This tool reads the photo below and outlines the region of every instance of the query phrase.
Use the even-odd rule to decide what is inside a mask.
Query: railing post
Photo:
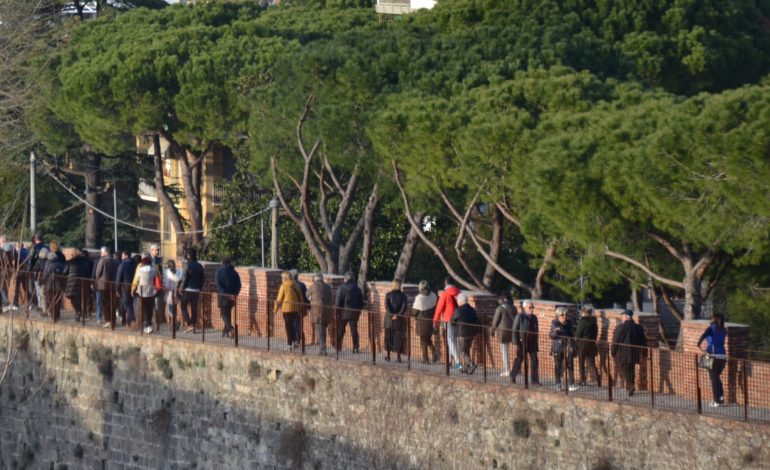
[[[304,331],[305,317],[304,313],[306,310],[307,305],[303,304],[299,313],[300,317],[300,333],[299,331],[300,339],[300,347],[301,355],[305,355],[305,335]]]
[[[697,410],[697,414],[702,414],[702,406],[700,380],[700,373],[698,365],[698,353],[693,353],[696,379],[696,388]]]
[[[206,323],[205,309],[201,308],[204,304],[202,301],[203,300],[201,295],[199,295],[204,293],[200,292],[202,293],[198,293],[198,318],[200,319],[202,328],[201,327],[202,333],[202,343],[205,343]],[[211,306],[210,298],[208,304],[210,309]],[[210,293],[206,293],[209,295],[210,297]],[[212,314],[213,317],[213,311]]]
[[[653,409],[655,406],[655,402],[654,379],[654,368],[653,359],[654,351],[651,347],[649,350],[648,348],[649,375],[648,379],[650,395],[651,399],[651,405]]]
[[[610,362],[610,355],[609,350],[606,355],[606,367],[607,375],[608,397],[608,401],[611,402],[613,401],[613,383],[612,370]]]
[[[237,302],[238,298],[235,295],[234,301],[234,305],[233,305],[235,313],[231,317],[231,325],[233,326],[234,346],[238,348],[238,325],[237,321],[238,315]]]
[[[564,387],[565,395],[569,395],[569,386],[568,377],[569,375],[567,367],[568,365],[567,355],[568,357],[567,348],[568,347],[567,342],[568,340],[566,338],[562,340],[563,344],[562,351],[562,362],[563,360],[562,369],[562,374],[564,377],[564,383],[563,381]],[[561,377],[560,380],[561,383]]]
[[[483,373],[483,380],[486,384],[487,380],[487,369],[486,352],[487,340],[486,342],[487,334],[487,329],[482,326],[482,351]]]
[[[340,344],[341,337],[340,332],[340,322],[339,307],[335,311],[335,322],[336,326],[335,333],[335,360],[339,360],[340,350],[341,345]]]
[[[114,331],[116,327],[116,317],[115,312],[114,297],[112,289],[109,289],[105,292],[109,299],[109,311],[106,313],[110,315],[109,316],[111,325],[111,330]]]
[[[372,312],[367,309],[368,323],[367,321],[368,327],[368,334],[372,352],[372,364],[376,364],[376,338],[374,337],[374,333],[373,320],[374,316]],[[337,333],[335,330],[335,335]]]
[[[744,420],[748,420],[749,399],[748,388],[748,376],[747,361],[744,359],[742,362],[742,371],[744,402]]]
[[[271,306],[271,301],[267,300],[266,320],[267,326],[266,324],[267,334],[267,351],[270,351],[271,343],[270,339],[272,331],[271,330],[271,317],[273,313]]]
[[[407,358],[407,362],[408,370],[411,370],[411,317],[403,316],[406,321],[406,334]]]
[[[445,372],[446,376],[450,376],[450,365],[449,360],[450,362],[449,351],[449,344],[448,333],[449,325],[447,322],[444,329],[445,349]]]
[[[176,317],[176,305],[171,303],[170,307],[172,308],[171,325],[172,335],[172,339],[176,339],[177,322]]]
[[[529,389],[529,360],[528,356],[527,345],[529,332],[524,333],[524,340],[522,343],[522,349],[524,365],[524,383],[525,389]]]

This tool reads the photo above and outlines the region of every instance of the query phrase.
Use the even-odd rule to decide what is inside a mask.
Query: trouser
[[[626,390],[631,391],[635,389],[636,367],[635,363],[626,364],[622,363],[619,366],[621,372],[625,383]]]
[[[124,321],[128,323],[134,323],[135,319],[134,301],[128,290],[124,290],[121,294],[120,304],[124,315]]]
[[[97,321],[100,322],[103,320],[102,309],[102,292],[97,290],[95,295],[96,313]]]
[[[599,374],[595,362],[595,356],[584,353],[578,353],[578,365],[580,381],[585,382],[587,378],[586,369],[586,364],[591,377],[591,379],[599,383]]]
[[[35,293],[36,295],[37,305],[43,312],[47,311],[45,291],[43,284],[35,280],[34,285]]]
[[[158,325],[163,321],[165,308],[165,299],[162,293],[158,292],[154,298],[154,311],[155,317],[157,320]]]
[[[141,297],[140,302],[142,322],[145,327],[151,327],[152,325],[153,314],[155,297]]]
[[[174,325],[174,323],[178,329],[179,324],[176,315],[177,305],[174,303],[167,303],[167,314],[169,317],[169,324]]]
[[[319,322],[314,324],[314,328],[317,340],[320,348],[320,352],[326,352],[326,332],[327,324],[325,323]]]
[[[438,358],[438,354],[432,340],[432,334],[428,334],[420,337],[420,345],[422,354],[423,362],[435,362]],[[428,355],[429,351],[431,355],[430,360]]]
[[[473,344],[474,339],[473,335],[469,337],[461,337],[458,339],[458,343],[462,356],[462,362],[466,367],[472,363],[471,358],[470,352]]]
[[[62,302],[62,293],[58,289],[54,288],[45,288],[46,296],[46,303],[48,307],[48,311],[54,321],[58,321],[60,314]]]
[[[17,307],[22,303],[20,297],[20,293],[23,292],[25,303],[29,297],[29,286],[26,273],[18,272],[16,282],[14,289],[14,294],[13,305]]]
[[[553,355],[554,360],[555,376],[556,381],[561,388],[563,385],[563,380],[562,380],[565,364],[565,353],[561,352]],[[573,358],[566,354],[566,360],[567,378],[569,386],[570,385],[574,384],[574,369]]]
[[[77,319],[78,320],[82,319],[84,314],[82,310],[82,298],[78,295],[68,297],[75,311]]]
[[[102,318],[107,322],[113,322],[114,310],[115,304],[113,296],[112,291],[108,290],[101,290],[97,292],[97,296],[99,300],[99,305],[101,308],[101,316],[99,310],[97,310],[97,318]]]
[[[458,352],[458,342],[457,338],[458,326],[450,323],[445,323],[446,332],[447,346],[449,353],[450,361],[454,361],[455,364],[461,364],[460,358]]]
[[[502,360],[502,370],[506,371],[510,371],[509,366],[509,357],[508,344],[510,343],[500,343],[500,348]]]
[[[712,387],[712,391],[713,401],[724,405],[724,394],[723,385],[720,377],[726,365],[726,360],[722,359],[714,358],[713,366],[708,372]]]
[[[344,337],[346,325],[350,324],[350,328],[353,344],[353,348],[357,351],[359,347],[358,319],[340,319],[338,323],[337,336],[337,350],[341,349]]]
[[[537,349],[528,347],[526,353],[529,357],[530,381],[537,384],[539,382]],[[524,357],[524,347],[519,343],[516,348],[516,356],[511,374],[515,378],[519,373]]]
[[[39,306],[38,301],[36,285],[37,284],[35,281],[36,273],[32,272],[27,274],[27,291],[28,295],[26,300],[28,307],[35,306]]]
[[[296,341],[298,344],[301,340],[301,337],[303,333],[303,329],[302,314],[298,312],[294,319],[294,329],[296,336]]]
[[[299,343],[299,332],[296,327],[297,327],[297,317],[299,317],[299,313],[295,312],[284,312],[283,315],[284,322],[287,341],[288,345],[292,346]]]
[[[181,304],[182,315],[185,322],[189,327],[196,327],[198,315],[198,304],[199,292],[193,291],[184,291],[182,295]],[[188,307],[190,308],[190,312],[188,312]]]
[[[232,311],[233,305],[229,305],[227,306],[220,306],[220,314],[223,324],[224,324],[223,335],[228,334],[233,328],[231,319],[232,317]]]
[[[399,326],[394,328],[385,328],[384,331],[385,347],[388,360],[390,357],[390,353],[393,352],[397,353],[399,361],[404,348],[404,332]]]

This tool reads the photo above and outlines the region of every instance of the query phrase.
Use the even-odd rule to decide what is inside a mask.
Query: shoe
[[[469,375],[474,373],[478,366],[477,364],[472,364],[467,368],[467,372],[465,373],[469,374]]]
[[[532,385],[537,386],[542,386],[542,384],[538,381],[533,381],[529,383]]]
[[[4,312],[4,313],[9,311],[10,310],[10,306],[3,306],[2,308],[2,312]]]
[[[586,381],[582,381],[578,382],[578,385],[581,386],[586,386]]]
[[[143,331],[145,334],[149,334],[153,332],[153,328],[152,326],[148,326],[144,328]]]
[[[634,390],[633,388],[628,391],[628,396],[631,397],[635,394],[635,388]]]
[[[386,362],[390,362],[391,361],[390,357],[386,357],[385,360]]]
[[[432,358],[432,362],[434,363],[438,361],[438,352],[434,348]]]
[[[710,404],[711,407],[716,408],[720,407],[721,405],[717,402],[712,401]]]
[[[579,386],[574,384],[570,385],[568,387],[569,392],[570,391],[575,391],[579,389]]]
[[[500,373],[500,377],[508,377],[510,376],[510,372],[508,371],[504,371]]]
[[[104,328],[111,328],[111,322],[106,322],[102,325],[103,327]]]
[[[356,347],[356,348],[353,349],[353,353],[357,353],[361,352],[358,350],[360,349]]]
[[[19,309],[20,308],[16,305],[12,305],[10,308],[10,310],[14,311],[18,311]]]
[[[457,369],[463,369],[462,364],[458,363],[456,364],[455,364],[454,368]]]

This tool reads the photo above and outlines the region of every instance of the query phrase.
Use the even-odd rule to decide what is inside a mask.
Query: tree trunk
[[[90,151],[85,151],[85,159],[87,167],[84,175],[86,191],[85,198],[89,205],[101,209],[101,195],[99,192],[102,180],[101,175],[101,155]],[[86,207],[85,222],[85,244],[86,248],[95,249],[99,248],[102,244],[103,220],[102,215],[90,207]]]
[[[405,279],[411,265],[416,248],[419,241],[419,235],[414,227],[410,225],[410,229],[404,241],[395,272],[394,271],[393,279]],[[422,225],[425,212],[419,212],[414,215],[414,222],[418,225]]]
[[[378,202],[378,186],[376,183],[374,188],[367,204],[364,215],[363,242],[361,257],[361,263],[359,267],[358,284],[362,292],[366,292],[366,284],[368,280],[370,261],[371,247],[374,235],[374,215]]]
[[[702,288],[702,279],[698,276],[696,274],[693,269],[687,269],[685,275],[683,282],[685,299],[684,316],[686,320],[700,319],[703,300],[701,288]]]
[[[159,203],[165,210],[177,236],[177,241],[184,232],[184,228],[181,216],[173,201],[166,191],[164,180],[162,159],[160,142],[160,138],[159,134],[155,134],[153,139],[154,151],[153,161],[154,165],[154,183]],[[182,245],[178,243],[176,255],[181,255]]]
[[[632,287],[631,297],[633,309],[634,311],[638,312],[642,311],[642,308],[640,302],[640,291],[638,288],[634,287],[633,289]]]
[[[502,245],[502,213],[496,205],[492,210],[492,235],[489,255],[493,260],[498,261]],[[489,290],[491,290],[495,275],[497,271],[492,263],[488,262],[483,277],[483,285]]]
[[[203,237],[202,210],[200,188],[200,169],[205,152],[199,156],[194,153],[189,149],[185,148],[178,157],[180,158],[181,177],[187,212],[189,218],[190,232],[189,240],[192,246],[201,247]]]

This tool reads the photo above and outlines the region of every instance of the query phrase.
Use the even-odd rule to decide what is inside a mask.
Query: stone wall
[[[20,323],[0,317],[0,345],[4,355],[15,354],[0,389],[0,468],[412,468],[604,468],[770,468],[770,426],[646,408],[432,376],[317,357],[272,353],[129,335],[37,322]]]

